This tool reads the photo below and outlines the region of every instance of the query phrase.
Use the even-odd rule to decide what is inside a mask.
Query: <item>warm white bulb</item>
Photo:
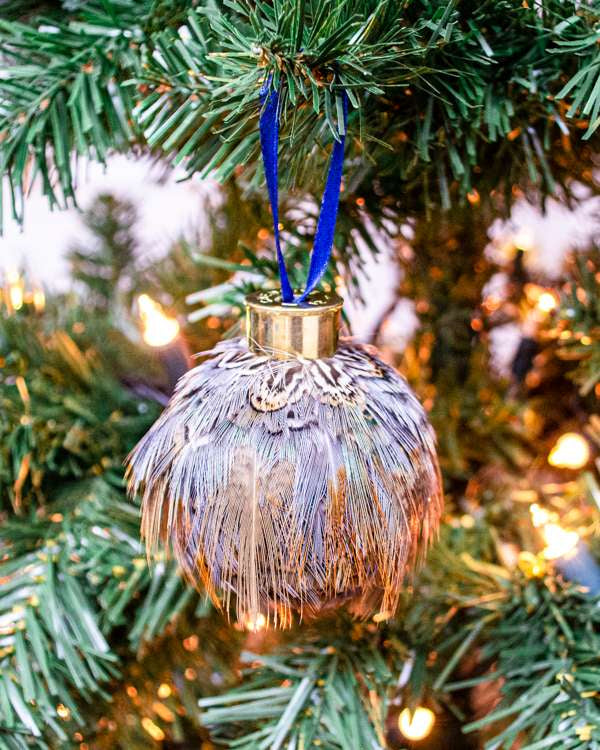
[[[537,306],[539,310],[543,312],[548,313],[555,309],[557,305],[557,302],[555,297],[552,293],[548,292],[542,292],[539,297],[537,302]]]
[[[9,270],[7,273],[7,291],[10,308],[14,311],[18,310],[23,306],[24,300],[24,283],[18,271],[14,270]]]
[[[536,503],[532,503],[529,508],[531,516],[532,522],[535,528],[541,528],[550,522],[556,514],[552,514],[546,509]]]
[[[590,456],[590,451],[588,443],[580,434],[569,432],[560,436],[550,452],[548,459],[548,463],[552,466],[559,468],[580,469],[588,463]]]
[[[143,337],[145,342],[152,347],[163,347],[169,344],[175,339],[179,332],[180,328],[178,321],[165,315],[160,304],[156,302],[146,294],[143,294],[138,297],[138,305],[143,327]]]
[[[545,558],[551,560],[566,556],[574,550],[579,542],[579,535],[574,531],[566,531],[555,522],[559,519],[556,513],[552,513],[535,503],[530,506],[530,512],[533,525],[535,528],[540,529],[546,545],[543,552]]]
[[[421,740],[427,737],[431,732],[435,722],[435,714],[429,709],[425,707],[418,707],[411,713],[410,709],[406,708],[400,713],[398,721],[398,727],[405,738],[409,740]]]
[[[248,614],[245,621],[244,625],[246,629],[251,632],[258,632],[265,628],[267,624],[267,620],[264,614],[260,613],[254,614]]]
[[[172,691],[170,686],[166,683],[161,683],[157,691],[158,697],[162,699],[166,699],[171,695]]]
[[[32,299],[34,307],[37,313],[43,312],[45,305],[46,301],[45,297],[45,293],[42,287],[37,287],[33,289]]]
[[[553,560],[562,557],[568,556],[577,546],[579,539],[577,532],[564,530],[556,524],[550,523],[543,528],[543,535],[546,545],[543,552],[546,559]]]

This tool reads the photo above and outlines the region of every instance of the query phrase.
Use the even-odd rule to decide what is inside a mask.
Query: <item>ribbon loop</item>
[[[289,279],[281,246],[279,224],[278,191],[279,105],[279,93],[275,88],[269,93],[271,80],[269,76],[261,90],[260,95],[262,108],[259,125],[262,156],[273,220],[274,233],[283,302],[301,304],[316,287],[326,270],[331,256],[340,195],[347,119],[348,102],[346,93],[342,91],[343,129],[339,140],[335,141],[331,157],[317,225],[305,288],[303,292],[295,298]]]

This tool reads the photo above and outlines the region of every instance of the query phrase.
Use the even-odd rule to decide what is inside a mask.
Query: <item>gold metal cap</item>
[[[259,354],[266,354],[277,359],[301,358],[312,359],[332,357],[337,348],[340,323],[340,314],[344,300],[336,294],[312,291],[304,304],[282,303],[280,291],[275,290],[252,293],[246,297],[246,327],[249,350]]]

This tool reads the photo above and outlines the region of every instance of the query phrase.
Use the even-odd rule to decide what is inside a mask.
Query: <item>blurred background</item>
[[[150,158],[112,155],[105,165],[81,160],[78,166],[78,206],[63,210],[51,209],[38,184],[34,185],[28,198],[24,225],[9,216],[5,217],[4,233],[0,238],[0,270],[5,276],[24,272],[30,283],[55,293],[74,289],[72,274],[77,249],[93,253],[103,239],[97,223],[85,218],[109,198],[115,211],[127,210],[121,220],[127,233],[127,243],[140,274],[134,285],[143,286],[142,269],[164,261],[175,248],[185,245],[191,258],[212,251],[214,220],[224,233],[228,223],[228,197],[217,182],[186,177],[184,170],[168,167]],[[569,254],[588,248],[597,234],[600,220],[600,197],[586,195],[586,188],[581,185],[577,203],[569,206],[558,200],[548,199],[543,213],[524,198],[516,201],[508,218],[497,218],[487,228],[486,257],[500,266],[510,260],[512,248],[518,247],[526,253],[524,264],[531,276],[553,283],[560,279]],[[361,275],[357,281],[361,294],[348,297],[346,309],[352,333],[359,341],[370,342],[374,337],[401,353],[419,323],[412,301],[398,294],[403,273],[395,259],[396,244],[386,232],[379,232],[372,226],[373,241],[379,251],[375,257],[363,242]],[[520,342],[521,326],[514,320],[492,330],[490,343],[493,364],[503,375],[508,373]],[[500,270],[488,282],[486,291],[501,290],[506,284],[506,274]],[[401,228],[409,245],[412,234],[410,224]],[[237,238],[231,233],[232,250]]]

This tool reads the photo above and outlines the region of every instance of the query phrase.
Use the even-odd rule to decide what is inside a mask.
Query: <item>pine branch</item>
[[[91,3],[71,22],[51,19],[33,26],[0,20],[0,53],[4,61],[0,82],[0,173],[9,176],[14,216],[23,220],[23,198],[35,178],[39,177],[51,205],[64,205],[75,200],[76,164],[74,156],[83,155],[103,162],[109,150],[130,148],[138,134],[131,118],[133,91],[122,85],[123,79],[140,73],[138,47],[142,37],[134,24],[144,17],[145,4],[133,2]]]
[[[338,621],[328,632],[302,639],[292,648],[290,644],[279,652],[268,656],[248,653],[242,655],[242,661],[253,665],[247,671],[243,687],[214,698],[206,698],[199,701],[202,723],[210,728],[215,739],[229,739],[228,746],[248,750],[306,747],[312,744],[334,749],[369,748],[382,748],[387,705],[386,694],[393,682],[393,675],[381,654],[383,638],[372,637],[360,638],[360,626],[351,640],[336,637],[344,625]]]
[[[39,328],[57,325],[49,309],[46,319],[16,313],[2,322],[2,348],[5,365],[0,390],[2,402],[0,476],[4,496],[9,495],[14,515],[5,514],[0,533],[0,625],[0,700],[2,707],[0,729],[18,746],[21,731],[34,738],[66,744],[73,727],[84,725],[85,704],[108,696],[105,685],[118,674],[121,661],[162,632],[171,620],[195,598],[172,563],[159,561],[149,569],[139,534],[139,508],[126,498],[121,466],[124,458],[156,415],[156,408],[134,396],[116,380],[101,356],[88,349],[85,353],[62,329],[46,336]]]
[[[184,31],[159,34],[153,40],[155,47],[143,81],[149,86],[135,112],[151,144],[171,154],[175,163],[186,162],[189,172],[214,173],[224,180],[243,168],[248,179],[254,177],[258,154],[258,90],[269,75],[273,86],[282,86],[282,159],[290,178],[315,190],[313,175],[323,172],[324,146],[338,135],[341,88],[348,92],[354,109],[348,126],[352,136],[347,172],[353,185],[363,178],[367,184],[390,171],[416,190],[432,192],[429,200],[447,205],[456,184],[462,197],[477,187],[482,200],[503,178],[487,179],[488,158],[501,143],[506,153],[502,163],[516,169],[513,180],[532,182],[550,193],[556,188],[552,150],[559,135],[570,131],[553,100],[565,75],[572,75],[575,60],[564,45],[574,23],[568,3],[545,2],[543,12],[506,2],[471,5],[437,2],[402,5],[395,3],[307,3],[298,1],[253,7],[234,2],[219,10],[211,6],[190,12]],[[578,23],[591,30],[595,16],[582,13]],[[585,115],[576,108],[569,112],[575,123]],[[574,92],[577,82],[561,95],[566,96]],[[369,159],[378,167],[364,170]]]
[[[571,264],[571,280],[567,285],[567,291],[563,294],[558,325],[553,333],[558,339],[558,356],[576,363],[576,370],[571,374],[580,387],[580,393],[584,396],[589,395],[600,381],[600,249],[594,248],[587,253],[576,256]]]
[[[593,6],[577,15],[570,3],[548,0],[535,9],[509,2],[457,3],[440,0],[403,4],[395,2],[317,0],[251,5],[239,1],[220,6],[208,2],[188,12],[186,26],[176,29],[160,3],[80,2],[65,20],[45,26],[3,22],[0,27],[0,51],[9,62],[0,85],[0,119],[2,171],[10,176],[16,215],[22,216],[22,195],[38,173],[53,204],[74,200],[74,154],[103,160],[111,149],[131,149],[136,144],[162,149],[176,164],[185,163],[189,173],[214,174],[223,181],[241,173],[258,188],[258,90],[268,76],[282,89],[282,167],[288,183],[301,185],[317,196],[321,188],[313,176],[322,173],[332,139],[339,137],[342,88],[352,100],[346,179],[352,195],[364,195],[369,200],[390,194],[387,187],[373,195],[373,182],[401,179],[405,211],[436,204],[445,207],[469,194],[488,201],[490,191],[503,190],[510,202],[513,181],[552,193],[562,181],[570,149],[579,149],[579,126],[585,124],[590,138],[597,126],[600,101],[594,84],[597,65],[597,12]],[[173,17],[179,19],[187,3],[180,2]]]
[[[75,726],[84,726],[82,708],[96,696],[107,698],[103,683],[118,675],[120,659],[127,654],[111,645],[107,639],[120,627],[127,624],[129,649],[135,649],[162,632],[166,626],[192,600],[193,591],[185,587],[174,566],[161,563],[148,569],[139,535],[139,509],[126,500],[120,477],[108,475],[62,487],[41,516],[15,519],[3,525],[0,534],[0,545],[7,560],[1,564],[0,618],[2,622],[0,694],[3,706],[2,729],[16,731],[20,721],[34,737],[54,737],[63,742],[69,738],[63,722],[72,721]]]
[[[600,674],[599,648],[600,622],[597,601],[582,593],[576,585],[560,583],[548,568],[542,578],[526,577],[518,570],[510,571],[496,561],[485,522],[469,530],[444,526],[442,542],[432,550],[426,567],[395,620],[383,625],[353,623],[343,619],[303,626],[269,655],[247,654],[242,685],[213,698],[200,699],[200,720],[211,729],[211,736],[228,747],[249,750],[306,746],[312,741],[330,748],[386,747],[384,719],[392,704],[417,705],[426,699],[462,715],[460,694],[486,684],[503,684],[494,709],[464,727],[466,731],[486,731],[486,748],[510,749],[518,739],[527,750],[589,747],[588,741],[598,741],[599,711],[595,690]],[[472,666],[476,654],[475,668],[457,680],[467,660]]]
[[[563,20],[560,24],[560,38],[556,40],[556,48],[550,51],[556,54],[575,56],[579,64],[577,70],[556,95],[556,99],[563,100],[570,105],[565,113],[567,118],[582,118],[582,125],[588,125],[584,138],[589,139],[600,125],[600,87],[598,83],[600,71],[600,53],[597,46],[600,41],[600,33],[597,29],[597,8],[592,6]]]
[[[482,684],[503,677],[502,700],[496,709],[482,719],[464,726],[466,732],[496,724],[493,746],[503,750],[513,747],[517,737],[528,737],[523,750],[541,747],[554,749],[591,747],[589,742],[600,742],[600,707],[595,697],[600,673],[598,650],[600,646],[600,619],[597,603],[572,586],[557,588],[547,582],[532,581],[523,585],[499,612],[499,618],[487,633],[482,655],[484,662],[494,665],[493,672],[471,681],[470,685]],[[446,689],[459,689],[462,683],[456,683]]]
[[[239,316],[245,312],[244,299],[246,295],[262,288],[276,288],[279,284],[279,272],[273,249],[271,217],[261,210],[260,206],[253,206],[244,225],[243,230],[237,238],[239,259],[233,261],[214,257],[214,253],[191,252],[197,267],[219,268],[232,274],[229,281],[188,295],[191,304],[202,301],[205,306],[192,312],[189,319],[196,321],[211,315],[229,315],[232,307]],[[396,235],[395,222],[398,218],[391,209],[378,214],[371,214],[363,209],[363,201],[350,200],[341,201],[338,213],[331,264],[324,275],[322,283],[331,289],[339,285],[340,276],[355,299],[360,301],[360,285],[368,255],[376,259],[381,253],[381,246],[390,244]],[[281,234],[290,280],[294,288],[301,289],[305,283],[318,216],[318,206],[308,199],[298,204],[288,200],[282,206],[280,214],[283,227]],[[229,258],[233,255],[229,248]]]
[[[10,20],[25,21],[29,18],[38,16],[41,14],[49,15],[61,8],[62,4],[59,0],[0,0],[0,10],[3,20]]]
[[[140,407],[140,401],[118,383],[105,360],[91,347],[84,352],[64,330],[55,330],[48,335],[38,329],[42,322],[33,316],[20,315],[6,318],[0,324],[0,351],[6,360],[5,377],[0,386],[0,399],[2,406],[0,464],[0,486],[4,501],[9,500],[14,512],[21,513],[31,505],[43,504],[56,483],[98,474],[108,468],[119,467],[123,458],[157,413],[155,405],[145,404]],[[110,355],[110,345],[115,343],[115,335],[108,334],[104,326],[104,350]],[[80,310],[74,324],[85,329]],[[44,323],[52,325],[52,316],[49,310]],[[114,369],[114,357],[109,366]],[[136,349],[130,345],[131,354]]]
[[[131,271],[134,265],[136,241],[133,228],[137,218],[135,206],[130,201],[120,200],[109,194],[102,194],[97,197],[94,203],[83,215],[83,222],[95,238],[95,245],[92,250],[78,245],[70,248],[68,256],[73,280],[85,285],[92,299],[87,301],[106,313],[114,302],[123,291],[120,287],[127,271]]]

